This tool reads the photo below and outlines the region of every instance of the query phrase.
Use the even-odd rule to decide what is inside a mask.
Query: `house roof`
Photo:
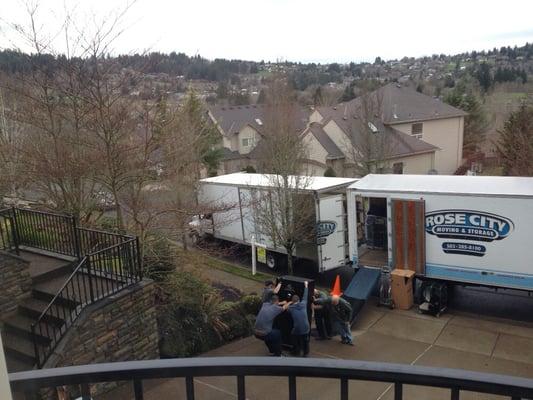
[[[392,158],[403,156],[433,152],[439,149],[439,148],[431,144],[393,128],[389,126],[383,126],[384,130],[390,137],[390,152],[389,157]]]
[[[303,133],[305,134],[308,130],[314,136],[326,151],[328,154],[328,158],[334,159],[335,158],[342,158],[345,156],[341,150],[323,129],[322,125],[318,123],[314,122],[309,125],[308,129]]]
[[[379,119],[375,119],[373,123],[377,130],[376,135],[387,135],[387,141],[383,142],[387,144],[386,154],[386,158],[395,158],[403,156],[433,152],[439,149],[438,147],[400,131],[391,126],[383,124]],[[342,120],[343,123],[341,127],[355,148],[360,150],[365,148],[366,135],[371,134],[368,130],[369,128],[362,126],[362,122],[358,119],[353,119]],[[338,121],[334,120],[335,124]]]
[[[245,187],[252,187],[263,188],[276,187],[281,176],[270,174],[262,174],[237,172],[236,173],[201,179],[200,183],[227,185]],[[327,177],[316,176],[304,177],[289,176],[289,185],[300,190],[309,191],[315,191],[319,192],[347,187],[358,180],[355,178],[349,178]]]
[[[260,130],[261,126],[258,122],[262,122],[264,111],[262,105],[249,105],[247,106],[223,106],[211,107],[209,111],[212,117],[223,131],[225,135],[229,136],[234,133],[239,132],[245,125],[249,125],[258,131]]]
[[[226,161],[239,159],[246,158],[247,158],[247,155],[240,154],[238,151],[233,151],[226,147],[222,147],[222,153],[221,158]]]
[[[437,193],[457,195],[470,195],[516,197],[533,197],[533,178],[529,177],[512,177],[478,176],[434,175],[381,175],[369,174],[350,186],[349,189],[361,191],[382,192],[425,193]]]
[[[369,95],[373,102],[381,120],[386,124],[391,124],[420,121],[464,116],[468,114],[463,111],[451,106],[435,98],[423,94],[416,91],[411,88],[395,83],[391,83],[376,90]],[[339,126],[344,129],[347,121],[361,114],[362,98],[358,97],[348,102],[338,104],[334,106],[322,107],[318,107],[318,111],[324,119],[334,119]]]
[[[258,104],[256,105],[230,106],[222,106],[210,107],[209,112],[212,117],[223,131],[224,135],[229,136],[239,132],[244,126],[249,125],[261,134],[263,128],[265,113],[267,106]],[[296,119],[296,127],[299,133],[305,129],[310,114],[310,110],[306,108],[298,107],[295,117]]]

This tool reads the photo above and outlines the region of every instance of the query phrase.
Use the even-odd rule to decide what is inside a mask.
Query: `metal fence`
[[[86,306],[111,295],[141,280],[142,276],[137,244],[137,240],[134,238],[129,240],[92,253],[82,258],[69,277],[35,322],[31,326],[33,344],[37,367],[41,367],[53,352],[64,335]],[[57,323],[49,323],[53,320]]]
[[[77,226],[76,219],[72,216],[28,209],[13,208],[0,210],[0,250],[18,250],[22,246],[76,258],[78,262],[70,275],[35,322],[31,326],[33,345],[38,368],[44,364],[68,329],[80,314],[84,307],[113,294],[141,280],[142,276],[142,264],[138,239],[136,237],[97,230]]]
[[[28,209],[13,208],[13,217],[19,245],[22,245],[59,254],[78,257],[81,255],[77,242],[76,219],[72,216]]]
[[[297,399],[298,377],[334,379],[338,381],[341,400],[346,400],[350,397],[349,388],[349,381],[368,381],[390,383],[394,400],[402,400],[404,396],[404,385],[412,385],[439,388],[449,391],[450,400],[458,400],[464,392],[472,392],[505,396],[513,400],[533,398],[533,379],[522,378],[461,370],[397,364],[344,360],[300,358],[244,357],[229,357],[207,358],[196,358],[122,362],[69,367],[46,370],[32,371],[10,374],[11,390],[24,393],[27,400],[35,399],[38,389],[70,385],[78,386],[83,399],[90,399],[91,386],[97,383],[126,381],[132,384],[133,397],[137,400],[143,400],[144,396],[143,384],[150,379],[185,377],[185,386],[184,393],[174,393],[172,398],[184,398],[191,400],[195,398],[195,377],[223,376],[228,377],[235,377],[235,392],[238,400],[246,400],[246,378],[251,376],[274,377],[287,377],[286,398],[293,400]],[[356,392],[352,398],[357,398]]]
[[[13,210],[9,208],[7,209],[0,209],[0,250],[10,251],[11,250],[17,250],[17,242],[16,237],[15,226],[13,220]]]

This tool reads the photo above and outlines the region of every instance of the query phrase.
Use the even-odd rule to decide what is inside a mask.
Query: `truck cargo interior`
[[[357,237],[359,261],[360,265],[380,267],[388,265],[388,247],[387,220],[388,216],[387,207],[387,199],[383,197],[370,197],[356,196],[357,222]]]

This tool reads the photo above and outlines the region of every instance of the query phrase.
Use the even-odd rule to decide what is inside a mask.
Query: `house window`
[[[404,167],[403,162],[393,163],[393,173],[396,174],[403,174],[403,169]]]
[[[416,137],[420,139],[422,138],[423,130],[423,123],[413,123],[411,127],[411,135]]]
[[[242,141],[242,147],[249,147],[251,144],[251,139],[249,138],[243,138]]]

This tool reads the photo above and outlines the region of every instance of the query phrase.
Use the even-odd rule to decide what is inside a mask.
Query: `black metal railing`
[[[35,322],[31,326],[34,350],[37,367],[42,367],[67,331],[76,320],[86,306],[90,305],[101,299],[116,293],[142,279],[142,271],[140,267],[138,241],[133,238],[126,241],[91,253],[82,258],[69,277]]]
[[[9,375],[12,391],[26,394],[26,400],[35,399],[38,389],[65,386],[78,386],[83,399],[90,399],[91,386],[97,383],[127,381],[133,385],[133,397],[137,400],[144,399],[143,384],[152,379],[185,377],[184,393],[170,393],[172,397],[193,400],[195,396],[195,377],[223,376],[236,378],[234,392],[238,400],[246,400],[246,377],[253,376],[274,377],[287,377],[287,385],[281,394],[273,392],[269,393],[279,399],[285,393],[284,399],[297,400],[297,378],[321,378],[338,380],[341,400],[347,400],[349,396],[349,381],[368,381],[390,383],[395,400],[403,400],[404,385],[412,385],[447,389],[451,400],[459,400],[463,392],[471,392],[504,396],[513,400],[533,398],[533,379],[515,377],[453,369],[347,360],[257,357],[232,357],[198,358],[122,362],[99,364],[15,373]]]
[[[86,266],[88,262],[88,258],[84,257],[75,268],[69,277],[37,319],[38,320],[31,325],[31,329],[34,351],[37,367],[41,367],[55,349],[67,330],[77,318],[81,312],[86,301],[86,299],[90,299],[92,293],[91,280],[86,278],[82,271]]]
[[[142,264],[138,238],[132,236],[113,233],[77,226],[77,221],[73,216],[27,209],[12,208],[0,210],[0,250],[18,250],[22,246],[66,256],[74,257],[78,262],[69,277],[31,327],[36,363],[40,368],[52,353],[63,336],[85,307],[105,297],[112,295],[142,279]]]
[[[119,234],[93,229],[81,227],[76,227],[79,237],[80,254],[85,255],[109,247],[113,246],[134,238],[133,236]]]
[[[72,216],[28,209],[13,208],[13,216],[19,244],[25,246],[60,254],[79,258],[81,255],[77,239],[76,219]]]
[[[0,209],[0,250],[10,251],[14,250],[18,252],[17,243],[14,220],[13,215],[13,209],[9,208],[5,209]]]

